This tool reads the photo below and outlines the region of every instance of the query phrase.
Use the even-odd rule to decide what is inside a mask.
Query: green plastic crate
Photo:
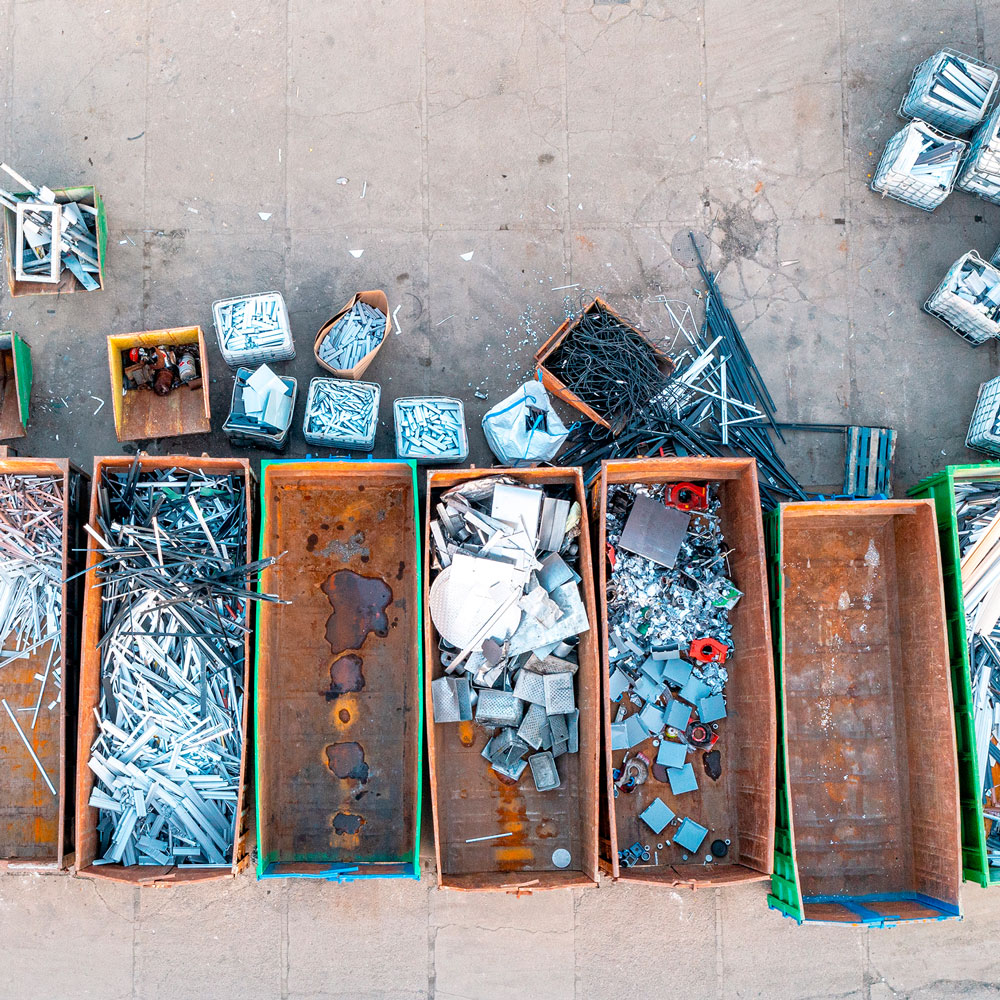
[[[952,465],[921,481],[907,493],[914,498],[931,499],[935,506],[939,534],[945,595],[949,651],[958,753],[963,880],[986,887],[1000,882],[1000,869],[988,864],[982,797],[978,784],[971,683],[958,538],[955,492],[956,481],[1000,481],[1000,462],[966,465]]]

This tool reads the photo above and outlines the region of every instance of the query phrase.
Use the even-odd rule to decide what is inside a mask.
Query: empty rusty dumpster
[[[261,573],[260,588],[278,594],[284,603],[263,605],[259,610],[256,667],[255,742],[259,877],[306,877],[335,880],[381,877],[419,877],[418,851],[420,822],[422,710],[420,627],[420,578],[415,467],[408,462],[276,461],[262,463],[261,557],[282,554],[274,566]]]
[[[435,515],[442,493],[461,484],[492,476],[508,476],[524,485],[552,487],[567,503],[578,502],[582,516],[578,555],[580,594],[589,629],[581,633],[576,649],[575,702],[578,715],[578,750],[558,757],[559,786],[540,791],[527,772],[518,779],[502,778],[482,754],[494,731],[470,720],[448,725],[434,722],[432,683],[445,675],[439,639],[427,602],[432,572],[429,530],[424,591],[424,638],[427,664],[426,683],[429,763],[439,886],[462,890],[521,892],[596,885],[598,868],[597,851],[600,685],[595,601],[584,486],[579,468],[539,468],[533,469],[437,470],[427,473],[428,526]]]
[[[772,869],[775,798],[774,782],[776,743],[775,704],[763,532],[756,467],[752,459],[683,458],[604,461],[597,495],[602,637],[602,672],[605,733],[605,808],[602,812],[601,861],[615,878],[661,885],[723,885],[767,879]],[[722,774],[710,779],[696,743],[692,743],[694,713],[700,711],[677,674],[670,678],[652,703],[665,702],[667,725],[671,726],[674,707],[689,719],[689,733],[651,732],[627,749],[612,749],[612,714],[636,714],[638,686],[623,699],[619,689],[614,700],[608,684],[617,665],[610,662],[609,587],[614,578],[608,536],[609,490],[632,485],[687,484],[717,490],[719,527],[729,552],[726,577],[743,594],[729,614],[733,651],[726,660],[725,715],[715,723]],[[629,758],[646,764],[648,777],[632,789],[616,789],[614,777]],[[659,799],[675,817],[657,835],[641,817]],[[647,849],[639,863],[620,864],[619,854],[637,842]],[[682,845],[686,826],[703,838],[698,851]],[[686,641],[676,662],[688,674],[693,666]],[[651,597],[647,611],[654,625],[666,610]],[[720,840],[728,849],[722,857],[715,856],[709,847]],[[690,767],[689,781],[682,786],[677,768]],[[673,589],[657,598],[664,603],[677,599]],[[682,622],[681,632],[690,642],[704,637],[688,633]],[[693,511],[689,531],[698,531],[697,512]],[[613,641],[638,642],[634,637],[616,635]],[[644,657],[616,661],[638,664]]]
[[[61,535],[61,604],[58,612],[59,641],[49,640],[34,648],[21,644],[25,655],[8,660],[0,671],[0,696],[14,715],[0,709],[0,867],[53,871],[65,870],[73,861],[77,690],[83,579],[74,576],[82,562],[80,541],[88,496],[88,477],[64,459],[0,458],[0,476],[47,480],[56,484],[61,501],[56,528]],[[7,533],[13,519],[12,511],[0,503],[0,534]]]
[[[104,549],[91,534],[87,550],[80,686],[76,810],[77,836],[77,874],[143,886],[172,885],[232,877],[248,863],[248,812],[245,801],[246,748],[250,639],[250,602],[246,599],[241,613],[234,596],[226,608],[242,637],[237,643],[236,669],[202,670],[202,677],[210,684],[227,681],[232,674],[236,700],[227,699],[228,708],[236,722],[221,734],[236,750],[227,771],[233,773],[232,788],[225,791],[227,811],[232,811],[233,819],[219,845],[221,860],[212,863],[188,862],[181,847],[161,864],[110,862],[100,856],[105,835],[99,827],[110,806],[103,782],[94,768],[93,744],[102,728],[97,724],[101,705],[113,699],[114,676],[104,674],[100,644],[104,636],[104,605],[110,598],[100,577]],[[136,457],[95,457],[89,528],[100,538],[100,519],[109,520],[110,507],[102,508],[102,487],[110,476],[116,482],[127,480],[145,489],[162,476],[175,484],[162,486],[179,503],[201,498],[205,517],[214,518],[196,482],[201,477],[223,477],[233,483],[238,500],[234,510],[235,564],[249,563],[251,556],[251,471],[246,459],[140,455]],[[175,639],[183,650],[193,655],[199,637],[186,630],[148,634],[137,621],[129,628],[128,635],[169,642]],[[134,671],[162,669],[162,659],[147,647],[145,655],[129,654],[128,661]],[[155,729],[146,727],[146,717],[137,715],[148,740],[147,746],[162,745]],[[206,721],[203,699],[199,722],[192,716],[191,742],[199,740],[193,730]],[[169,539],[159,536],[159,546],[170,558]],[[151,560],[157,547],[150,542],[147,550]],[[138,806],[147,807],[138,795]],[[184,688],[179,680],[177,693]]]
[[[959,916],[960,851],[957,766],[941,573],[934,508],[928,500],[788,503],[769,515],[767,527],[781,734],[778,774],[779,792],[775,860],[769,904],[797,920],[877,925]]]

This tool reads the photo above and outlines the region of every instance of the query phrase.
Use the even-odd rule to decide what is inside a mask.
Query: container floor
[[[413,616],[417,615],[413,494],[399,479],[387,485],[372,482],[372,475],[317,479],[284,471],[272,481],[266,551],[284,552],[275,569],[274,588],[290,604],[273,606],[262,614],[262,666],[259,698],[261,761],[261,855],[271,860],[311,862],[393,861],[411,855],[415,845],[415,727],[418,723]],[[400,477],[409,482],[410,468],[401,465]]]
[[[900,892],[912,888],[914,879],[905,752],[907,743],[902,708],[901,651],[896,594],[885,581],[895,581],[895,546],[890,519],[872,519],[856,527],[826,525],[820,533],[787,525],[784,538],[785,596],[785,672],[788,758],[796,852],[803,896]]]
[[[59,799],[50,792],[5,710],[0,707],[0,860],[54,863],[57,859]],[[47,643],[28,658],[9,662],[0,677],[0,696],[6,699],[56,789],[60,784],[60,724],[59,705],[49,711],[48,706],[55,696],[54,688],[49,686],[33,731],[31,723],[39,686],[33,675],[44,673],[51,646]],[[33,711],[21,712],[20,708],[29,708]]]

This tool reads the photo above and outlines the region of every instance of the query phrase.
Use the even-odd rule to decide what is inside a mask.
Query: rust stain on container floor
[[[388,620],[385,612],[392,599],[392,590],[384,581],[376,577],[367,577],[350,570],[339,570],[331,575],[321,586],[334,612],[328,618],[326,626],[326,639],[335,654],[360,648],[371,632],[382,638],[388,635]]]
[[[358,815],[348,814],[340,812],[334,817],[333,824],[333,829],[335,834],[340,836],[353,835],[358,833],[362,825],[366,822],[364,818]]]
[[[355,654],[347,654],[334,661],[330,668],[330,687],[325,693],[326,701],[333,701],[342,694],[362,691],[365,685],[365,680],[363,672],[363,658]]]
[[[326,751],[329,769],[337,778],[357,780],[365,784],[369,777],[370,769],[366,761],[363,747],[356,742],[337,743],[327,746]]]

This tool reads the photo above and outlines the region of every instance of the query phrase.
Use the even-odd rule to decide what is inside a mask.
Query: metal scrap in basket
[[[303,429],[304,439],[312,445],[338,447],[352,450],[371,451],[374,447],[381,391],[379,384],[352,380],[318,377],[311,379],[306,405]]]
[[[440,636],[442,675],[431,683],[435,723],[473,721],[485,729],[489,738],[481,754],[495,773],[515,784],[529,767],[536,790],[545,792],[561,786],[557,761],[564,753],[576,753],[579,745],[579,710],[575,704],[574,681],[579,668],[578,639],[590,626],[575,567],[579,556],[580,508],[566,488],[530,486],[506,477],[494,476],[467,482],[442,494],[430,525],[432,547],[436,562],[429,597],[430,615]]]
[[[98,548],[97,578],[101,589],[101,688],[98,727],[88,763],[97,778],[89,803],[99,811],[100,864],[231,865],[243,748],[242,725],[248,600],[278,600],[251,590],[257,572],[275,560],[247,563],[247,498],[242,475],[143,467],[138,460],[125,472],[105,471],[99,484],[98,530],[89,529]]]
[[[283,297],[278,291],[269,292],[217,301],[213,303],[213,316],[221,355],[231,367],[248,366],[295,359],[295,352],[287,310]]]
[[[331,369],[344,371],[352,369],[381,345],[386,329],[386,315],[379,310],[359,299],[333,325],[317,347],[317,357]]]
[[[468,440],[462,400],[446,397],[403,397],[393,401],[397,458],[454,463],[464,461],[468,455]]]

